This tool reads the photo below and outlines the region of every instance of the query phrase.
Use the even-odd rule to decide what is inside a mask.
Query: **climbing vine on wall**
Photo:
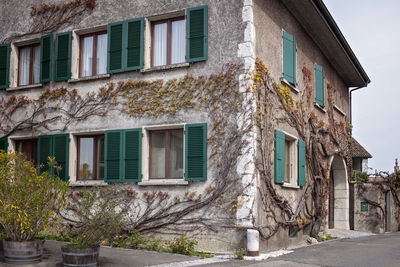
[[[263,203],[262,207],[266,215],[265,224],[258,226],[262,236],[267,239],[273,236],[282,228],[290,228],[295,231],[300,229],[309,223],[312,223],[311,237],[319,238],[318,233],[327,215],[326,205],[328,197],[330,158],[335,155],[346,156],[348,152],[348,144],[345,123],[336,121],[333,116],[332,85],[328,84],[327,120],[319,119],[324,116],[317,116],[312,98],[313,87],[311,71],[304,66],[302,71],[304,87],[296,98],[292,95],[292,89],[274,81],[271,77],[266,66],[258,59],[255,68],[255,76],[253,88],[255,92],[257,104],[257,110],[255,123],[259,132],[259,158],[257,166],[263,187],[259,192]],[[274,172],[271,167],[274,161],[271,149],[274,145],[273,132],[277,124],[287,124],[295,130],[299,138],[306,141],[306,150],[307,182],[300,200],[295,206],[279,192],[278,188],[273,183]]]
[[[17,33],[17,34],[13,32],[12,36],[8,36],[3,39],[2,42],[8,42],[15,38],[19,38],[21,37],[39,33],[49,33],[54,32],[58,30],[63,26],[67,24],[78,23],[82,19],[83,15],[90,11],[94,9],[96,5],[96,0],[72,0],[70,1],[65,1],[59,4],[53,4],[43,3],[38,6],[35,5],[31,6],[31,13],[32,21],[28,30],[27,30],[22,33]]]
[[[205,227],[213,230],[222,224],[228,224],[235,216],[236,212],[246,201],[245,191],[247,184],[238,183],[242,174],[237,171],[238,159],[248,154],[248,142],[246,137],[252,130],[251,96],[249,91],[240,92],[238,75],[244,72],[240,64],[226,64],[221,72],[205,76],[197,76],[187,75],[179,79],[148,81],[124,81],[112,83],[81,96],[77,90],[64,88],[48,89],[35,98],[29,98],[25,96],[12,96],[0,98],[0,129],[4,136],[24,132],[36,134],[65,131],[73,124],[77,124],[97,116],[125,116],[129,118],[153,118],[163,116],[171,116],[172,121],[175,116],[192,110],[206,115],[208,119],[208,146],[210,150],[208,163],[211,176],[207,185],[200,191],[188,192],[183,196],[178,193],[160,191],[148,192],[135,191],[129,185],[115,192],[123,192],[126,206],[131,209],[127,229],[144,232],[173,230],[177,232],[180,228],[186,231]]]

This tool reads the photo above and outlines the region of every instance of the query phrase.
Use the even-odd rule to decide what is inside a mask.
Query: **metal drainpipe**
[[[350,90],[349,95],[350,93],[349,99],[350,97],[349,101],[349,105],[350,119],[350,124],[352,127],[352,92],[356,90],[358,90],[365,87],[366,86],[361,86],[363,87],[358,87]]]

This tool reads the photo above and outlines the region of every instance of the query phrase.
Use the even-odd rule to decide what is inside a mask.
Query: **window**
[[[150,174],[150,179],[182,178],[183,178],[184,174],[183,167],[183,129],[173,129],[171,130],[164,130],[150,131],[149,134],[150,168],[149,166]]]
[[[152,27],[152,66],[158,66],[182,63],[185,62],[185,47],[186,43],[185,34],[185,27],[186,23],[184,17],[176,18],[153,22]]]
[[[107,32],[101,32],[82,36],[80,38],[80,77],[94,76],[107,73]]]
[[[283,34],[283,78],[288,82],[295,86],[297,85],[296,82],[296,41],[294,36],[284,31]]]
[[[318,65],[319,64],[315,64],[315,101],[319,106],[324,107],[324,69],[323,67]]]
[[[296,150],[296,146],[297,140],[287,135],[285,135],[285,167],[284,182],[289,184],[293,184],[296,183],[297,173],[295,169],[296,164],[297,162],[297,158],[295,154]]]
[[[179,179],[184,179],[187,181],[205,181],[207,178],[207,124],[203,123],[197,124],[188,124],[180,126],[145,127],[143,132],[141,128],[136,129],[116,130],[105,131],[105,182],[142,182],[142,167],[145,182],[151,179],[167,179],[172,178]],[[145,143],[142,148],[142,138]]]
[[[342,109],[342,99],[341,95],[339,91],[335,89],[334,91],[335,105],[340,109]]]
[[[305,186],[305,141],[297,139],[278,130],[275,130],[275,163],[274,161],[275,169],[275,183],[280,184],[285,184],[294,185]]]
[[[40,44],[34,44],[29,46],[19,47],[19,61],[18,84],[19,86],[30,85],[40,83]]]
[[[35,166],[37,163],[37,144],[38,140],[36,139],[30,139],[26,140],[16,140],[15,144],[16,146],[16,151],[24,154],[26,159],[29,161],[31,161]]]
[[[79,136],[77,140],[77,155],[78,153],[77,160],[78,165],[77,168],[77,180],[104,180],[104,147],[105,149],[104,140],[104,135],[98,135],[96,136]]]

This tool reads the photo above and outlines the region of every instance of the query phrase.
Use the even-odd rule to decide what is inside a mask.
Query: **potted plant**
[[[52,176],[47,172],[40,174],[31,162],[25,160],[23,154],[19,153],[10,153],[0,152],[0,223],[5,233],[5,238],[3,242],[4,258],[6,262],[18,264],[25,263],[31,263],[40,261],[43,241],[35,238],[38,233],[51,226],[55,223],[57,219],[55,215],[65,204],[66,196],[68,185],[59,179]]]
[[[121,207],[121,199],[115,196],[115,191],[109,186],[101,189],[95,188],[85,191],[70,192],[68,203],[66,209],[61,212],[62,219],[63,217],[69,235],[73,241],[69,244],[61,247],[64,266],[97,266],[98,262],[101,242],[113,236],[122,227],[124,211]]]

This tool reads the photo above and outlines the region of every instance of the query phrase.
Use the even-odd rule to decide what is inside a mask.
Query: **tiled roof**
[[[353,158],[372,158],[372,155],[361,145],[358,142],[355,138],[352,138],[351,146],[350,148],[351,154]]]

